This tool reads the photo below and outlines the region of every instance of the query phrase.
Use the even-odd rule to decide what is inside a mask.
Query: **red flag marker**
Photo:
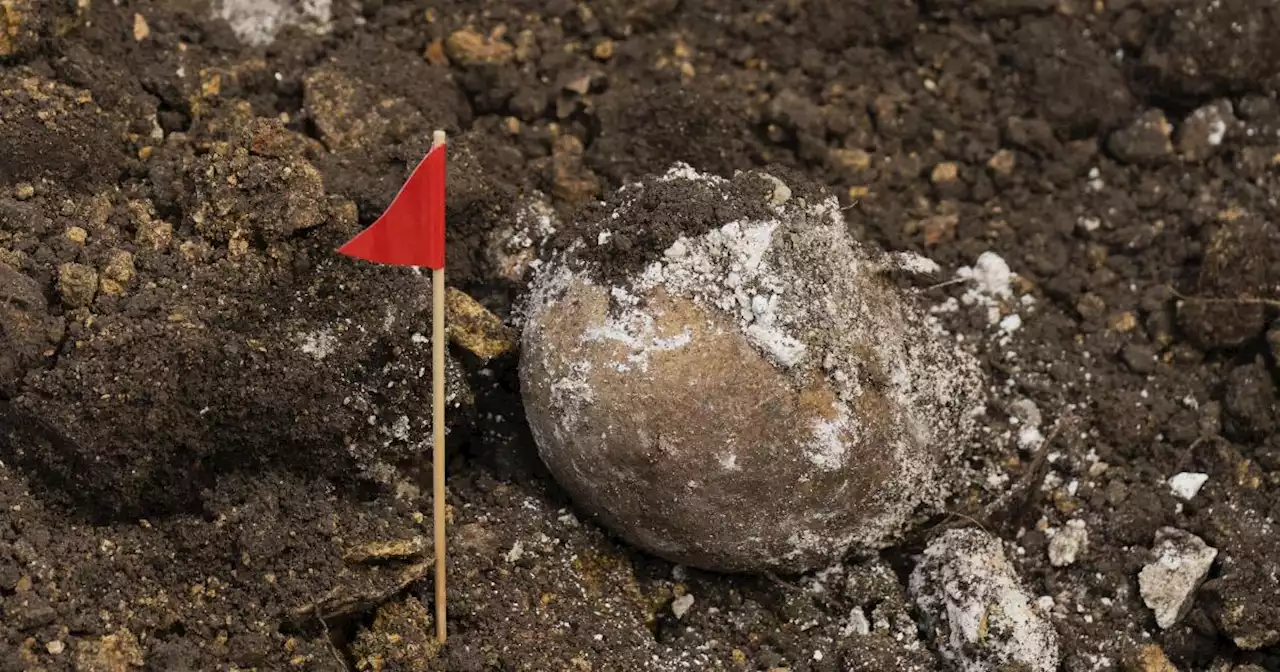
[[[415,169],[382,215],[369,227],[338,249],[340,253],[375,263],[404,266],[424,266],[432,269],[433,311],[433,489],[435,548],[435,589],[437,638],[440,643],[446,643],[446,605],[445,466],[444,303],[446,145],[444,131],[435,131],[432,148]]]
[[[433,269],[443,269],[445,253],[445,215],[446,145],[440,140],[428,153],[415,169],[382,215],[369,227],[338,249],[339,253],[380,264],[427,267]]]

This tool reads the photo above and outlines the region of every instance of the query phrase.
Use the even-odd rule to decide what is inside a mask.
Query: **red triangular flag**
[[[339,253],[381,264],[427,267],[433,269],[443,269],[445,261],[445,217],[446,145],[442,143],[433,147],[418,165],[382,215],[369,227],[338,249]]]

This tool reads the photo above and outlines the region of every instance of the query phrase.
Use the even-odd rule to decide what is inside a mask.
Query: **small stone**
[[[606,61],[612,58],[615,48],[615,43],[609,39],[605,39],[600,42],[593,48],[592,55],[597,60]]]
[[[63,304],[70,308],[78,308],[85,307],[91,304],[98,288],[98,272],[91,267],[76,263],[65,263],[60,266],[57,287],[59,293],[62,299]]]
[[[122,250],[113,250],[108,256],[107,262],[102,273],[104,280],[110,279],[120,288],[127,286],[131,281],[136,273],[133,255],[129,252]]]
[[[1177,668],[1172,665],[1162,648],[1155,644],[1149,644],[1142,647],[1126,661],[1124,668],[1125,672],[1178,672]]]
[[[987,161],[987,167],[994,173],[1005,176],[1011,175],[1015,167],[1016,161],[1016,156],[1014,152],[1008,149],[1000,149]]]
[[[837,148],[831,150],[829,155],[833,164],[851,175],[865,171],[871,167],[871,156],[866,151],[859,149]]]
[[[1107,146],[1110,151],[1120,162],[1128,164],[1154,164],[1162,162],[1173,153],[1171,138],[1172,127],[1161,110],[1152,109],[1139,116],[1130,126],[1113,132],[1108,139]]]
[[[59,655],[65,651],[66,644],[60,640],[54,640],[46,643],[46,650],[52,655]]]
[[[1188,613],[1193,603],[1196,592],[1205,579],[1218,551],[1208,546],[1197,536],[1176,528],[1164,527],[1157,531],[1153,551],[1155,559],[1144,567],[1139,574],[1140,593],[1145,604],[1154,612],[1157,624],[1163,629],[1171,628]]]
[[[1076,308],[1081,317],[1088,322],[1094,322],[1102,319],[1106,311],[1106,302],[1099,296],[1092,293],[1087,293],[1080,298],[1077,303]]]
[[[584,145],[575,135],[562,135],[554,142],[552,163],[553,181],[553,195],[569,203],[580,203],[596,195],[600,188],[599,180],[583,161]]]
[[[1218,151],[1228,131],[1238,122],[1234,115],[1231,103],[1227,100],[1218,100],[1196,110],[1184,121],[1177,134],[1177,151],[1185,160],[1194,162],[1205,160]]]
[[[944,532],[928,546],[909,580],[909,591],[925,619],[925,625],[942,657],[960,669],[976,670],[1017,669],[1032,672],[1054,672],[1059,668],[1060,654],[1057,632],[1023,587],[998,538],[977,529],[958,529]]]
[[[671,604],[671,609],[673,614],[678,619],[682,619],[690,609],[695,602],[695,598],[690,594],[685,594],[674,599]]]
[[[83,245],[86,243],[88,234],[86,230],[78,226],[71,226],[66,232],[66,237],[70,240],[78,245]]]
[[[30,199],[35,195],[35,190],[33,185],[29,183],[24,182],[17,184],[14,191],[16,199],[23,201]]]
[[[144,16],[135,12],[133,20],[133,27],[132,31],[135,41],[141,41],[146,39],[150,34],[150,28]]]
[[[1189,501],[1195,497],[1201,488],[1208,481],[1209,475],[1202,473],[1182,472],[1168,479],[1168,483],[1173,494],[1181,499]]]
[[[1088,534],[1084,521],[1073,519],[1064,527],[1058,529],[1048,544],[1048,553],[1051,565],[1055,567],[1064,567],[1075,563],[1088,548]]]
[[[957,179],[959,171],[957,164],[953,162],[941,162],[934,167],[931,173],[930,179],[935,185],[953,182]]]
[[[135,242],[139,245],[155,250],[165,249],[173,240],[173,226],[167,222],[155,220],[149,220],[145,222],[140,222],[135,235]]]
[[[1155,352],[1151,346],[1141,343],[1131,343],[1123,347],[1121,355],[1128,368],[1135,373],[1146,375],[1152,373],[1155,368]]]
[[[145,661],[137,637],[128,630],[123,628],[116,632],[98,639],[80,640],[76,647],[75,668],[76,672],[123,672],[144,666]]]
[[[504,64],[511,61],[514,55],[514,47],[503,40],[485,36],[471,29],[462,29],[451,34],[444,43],[445,52],[451,60],[463,66],[479,64]]]

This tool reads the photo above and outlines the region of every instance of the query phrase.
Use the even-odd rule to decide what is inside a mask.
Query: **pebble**
[[[674,616],[678,619],[682,619],[691,608],[696,599],[690,594],[685,594],[674,599],[671,604],[671,609]]]
[[[1107,147],[1110,151],[1122,164],[1150,164],[1159,163],[1168,158],[1173,152],[1171,137],[1172,127],[1161,110],[1151,109],[1139,116],[1130,126],[1116,131],[1108,138]]]
[[[65,648],[65,643],[59,640],[54,640],[46,643],[46,650],[52,655],[58,655],[64,652]]]
[[[1048,553],[1051,565],[1055,567],[1064,567],[1075,563],[1088,548],[1088,533],[1084,521],[1073,519],[1064,527],[1058,529],[1048,544]]]
[[[444,50],[450,59],[464,66],[478,64],[504,64],[511,61],[515,54],[515,48],[510,44],[500,39],[491,38],[469,29],[462,29],[451,34],[444,42]]]
[[[942,657],[964,672],[975,672],[999,669],[1018,669],[1030,672],[1054,672],[1059,668],[1060,654],[1057,632],[1023,587],[998,538],[977,529],[959,529],[946,531],[929,545],[909,581],[909,590]]]
[[[1157,623],[1162,629],[1170,628],[1185,616],[1191,608],[1196,592],[1205,579],[1218,551],[1208,546],[1201,538],[1177,528],[1165,527],[1157,531],[1153,551],[1156,558],[1141,570],[1138,577],[1140,593],[1145,604],[1154,612]]]
[[[1181,499],[1189,501],[1195,497],[1201,488],[1209,478],[1207,474],[1190,472],[1182,472],[1168,479],[1168,483],[1173,494]]]
[[[17,185],[15,189],[15,195],[18,200],[23,201],[32,198],[35,194],[35,190],[32,184],[23,182]]]
[[[1220,147],[1227,133],[1238,121],[1234,115],[1231,103],[1227,100],[1218,100],[1195,110],[1183,123],[1177,133],[1177,151],[1187,161],[1202,161],[1213,155]]]
[[[1161,647],[1155,644],[1148,644],[1140,649],[1127,661],[1124,669],[1128,672],[1178,672],[1176,667],[1174,667]]]
[[[93,267],[75,263],[65,263],[60,266],[57,287],[63,303],[70,308],[78,308],[87,306],[92,303],[98,287],[98,273]]]

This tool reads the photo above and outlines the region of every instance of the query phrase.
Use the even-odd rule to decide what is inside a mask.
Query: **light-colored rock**
[[[1183,618],[1191,608],[1195,593],[1204,581],[1217,554],[1217,550],[1210,547],[1197,536],[1176,528],[1165,527],[1157,531],[1153,551],[1155,559],[1144,567],[1138,575],[1140,592],[1145,604],[1154,612],[1157,623],[1162,629],[1170,628]]]
[[[744,173],[731,179],[705,175],[681,164],[662,176],[627,186],[612,196],[614,209],[597,220],[578,223],[569,250],[552,256],[540,269],[522,308],[521,386],[528,418],[543,460],[563,487],[602,523],[637,546],[671,561],[717,571],[802,571],[828,565],[851,549],[881,549],[901,536],[919,510],[938,506],[951,486],[949,465],[975,428],[973,412],[981,406],[981,374],[971,356],[933,326],[921,307],[881,275],[895,261],[850,239],[836,198],[817,201],[763,173]],[[712,212],[718,219],[682,236],[669,221],[648,221],[657,206],[666,212]],[[668,238],[643,250],[627,241],[629,266],[611,254],[618,239],[632,240],[640,223],[669,229]],[[641,191],[649,202],[631,207]]]
[[[1088,533],[1084,521],[1072,519],[1063,528],[1058,528],[1050,540],[1048,547],[1048,554],[1052,567],[1064,567],[1075,563],[1078,559],[1088,549]]]
[[[57,285],[58,291],[64,305],[70,308],[79,308],[88,306],[92,303],[98,288],[98,272],[93,268],[79,263],[65,263],[60,266]]]
[[[1056,672],[1060,660],[1059,639],[1056,630],[1023,587],[998,538],[976,529],[959,529],[946,531],[928,546],[909,580],[909,592],[924,618],[924,624],[941,656],[963,672],[993,672],[997,670],[1016,669],[1034,672]]]
[[[674,616],[678,619],[682,619],[692,607],[695,601],[694,595],[689,594],[684,594],[674,599],[671,604],[671,609]]]
[[[1196,496],[1201,488],[1208,480],[1208,475],[1203,473],[1182,472],[1168,479],[1168,484],[1174,495],[1184,500],[1191,500]]]

